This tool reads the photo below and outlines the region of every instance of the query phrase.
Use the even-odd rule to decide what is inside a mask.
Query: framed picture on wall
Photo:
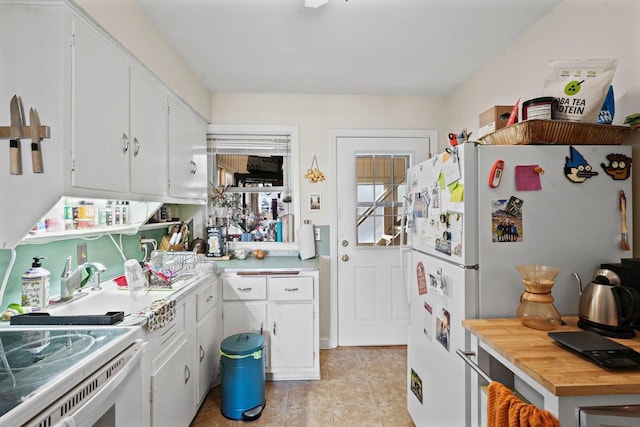
[[[320,211],[321,209],[321,194],[319,193],[309,193],[309,210],[312,211]]]

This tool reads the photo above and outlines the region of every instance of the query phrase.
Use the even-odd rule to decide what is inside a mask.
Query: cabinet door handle
[[[184,373],[185,374],[185,378],[184,383],[187,384],[190,379],[191,373],[189,368],[186,364],[185,366]]]
[[[276,333],[276,322],[274,322],[273,325],[273,334],[275,337]]]
[[[200,347],[200,357],[199,361],[202,362],[202,360],[203,360],[205,356],[205,352],[203,347],[202,346],[201,344]]]
[[[262,322],[261,321],[260,330],[260,335],[262,336],[264,335],[263,331],[264,327],[264,323]]]
[[[137,157],[138,153],[139,155],[140,148],[140,144],[137,138],[138,137],[134,137],[134,157]]]
[[[297,288],[285,288],[285,291],[290,292],[294,292],[299,291],[299,288],[295,287]]]
[[[213,296],[211,295],[207,297],[206,300],[207,303],[211,302],[213,300]]]
[[[250,292],[252,291],[252,287],[246,287],[244,288],[237,288],[238,291],[243,292]]]
[[[197,165],[195,161],[191,160],[190,161],[191,166],[192,164],[192,168],[190,173],[193,175],[195,175],[197,171]]]
[[[128,136],[124,133],[122,134],[123,152],[124,153],[126,153],[128,151],[129,147],[129,140]]]

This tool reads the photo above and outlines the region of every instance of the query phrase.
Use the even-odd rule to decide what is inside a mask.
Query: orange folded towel
[[[487,427],[560,427],[560,424],[556,417],[548,411],[539,409],[533,405],[525,403],[512,393],[512,391],[502,384],[494,381],[489,384],[488,391],[488,404]]]

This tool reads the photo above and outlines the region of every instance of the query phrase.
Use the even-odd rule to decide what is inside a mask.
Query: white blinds
[[[291,148],[290,135],[276,135],[217,134],[213,135],[208,135],[208,155],[223,154],[239,154],[263,156],[290,156]]]

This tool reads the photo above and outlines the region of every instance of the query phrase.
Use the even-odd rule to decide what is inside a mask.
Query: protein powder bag
[[[544,92],[544,96],[552,96],[556,99],[554,119],[561,120],[592,123],[596,122],[614,74],[617,64],[617,59],[590,59],[588,60],[558,60],[550,61],[548,65]]]

